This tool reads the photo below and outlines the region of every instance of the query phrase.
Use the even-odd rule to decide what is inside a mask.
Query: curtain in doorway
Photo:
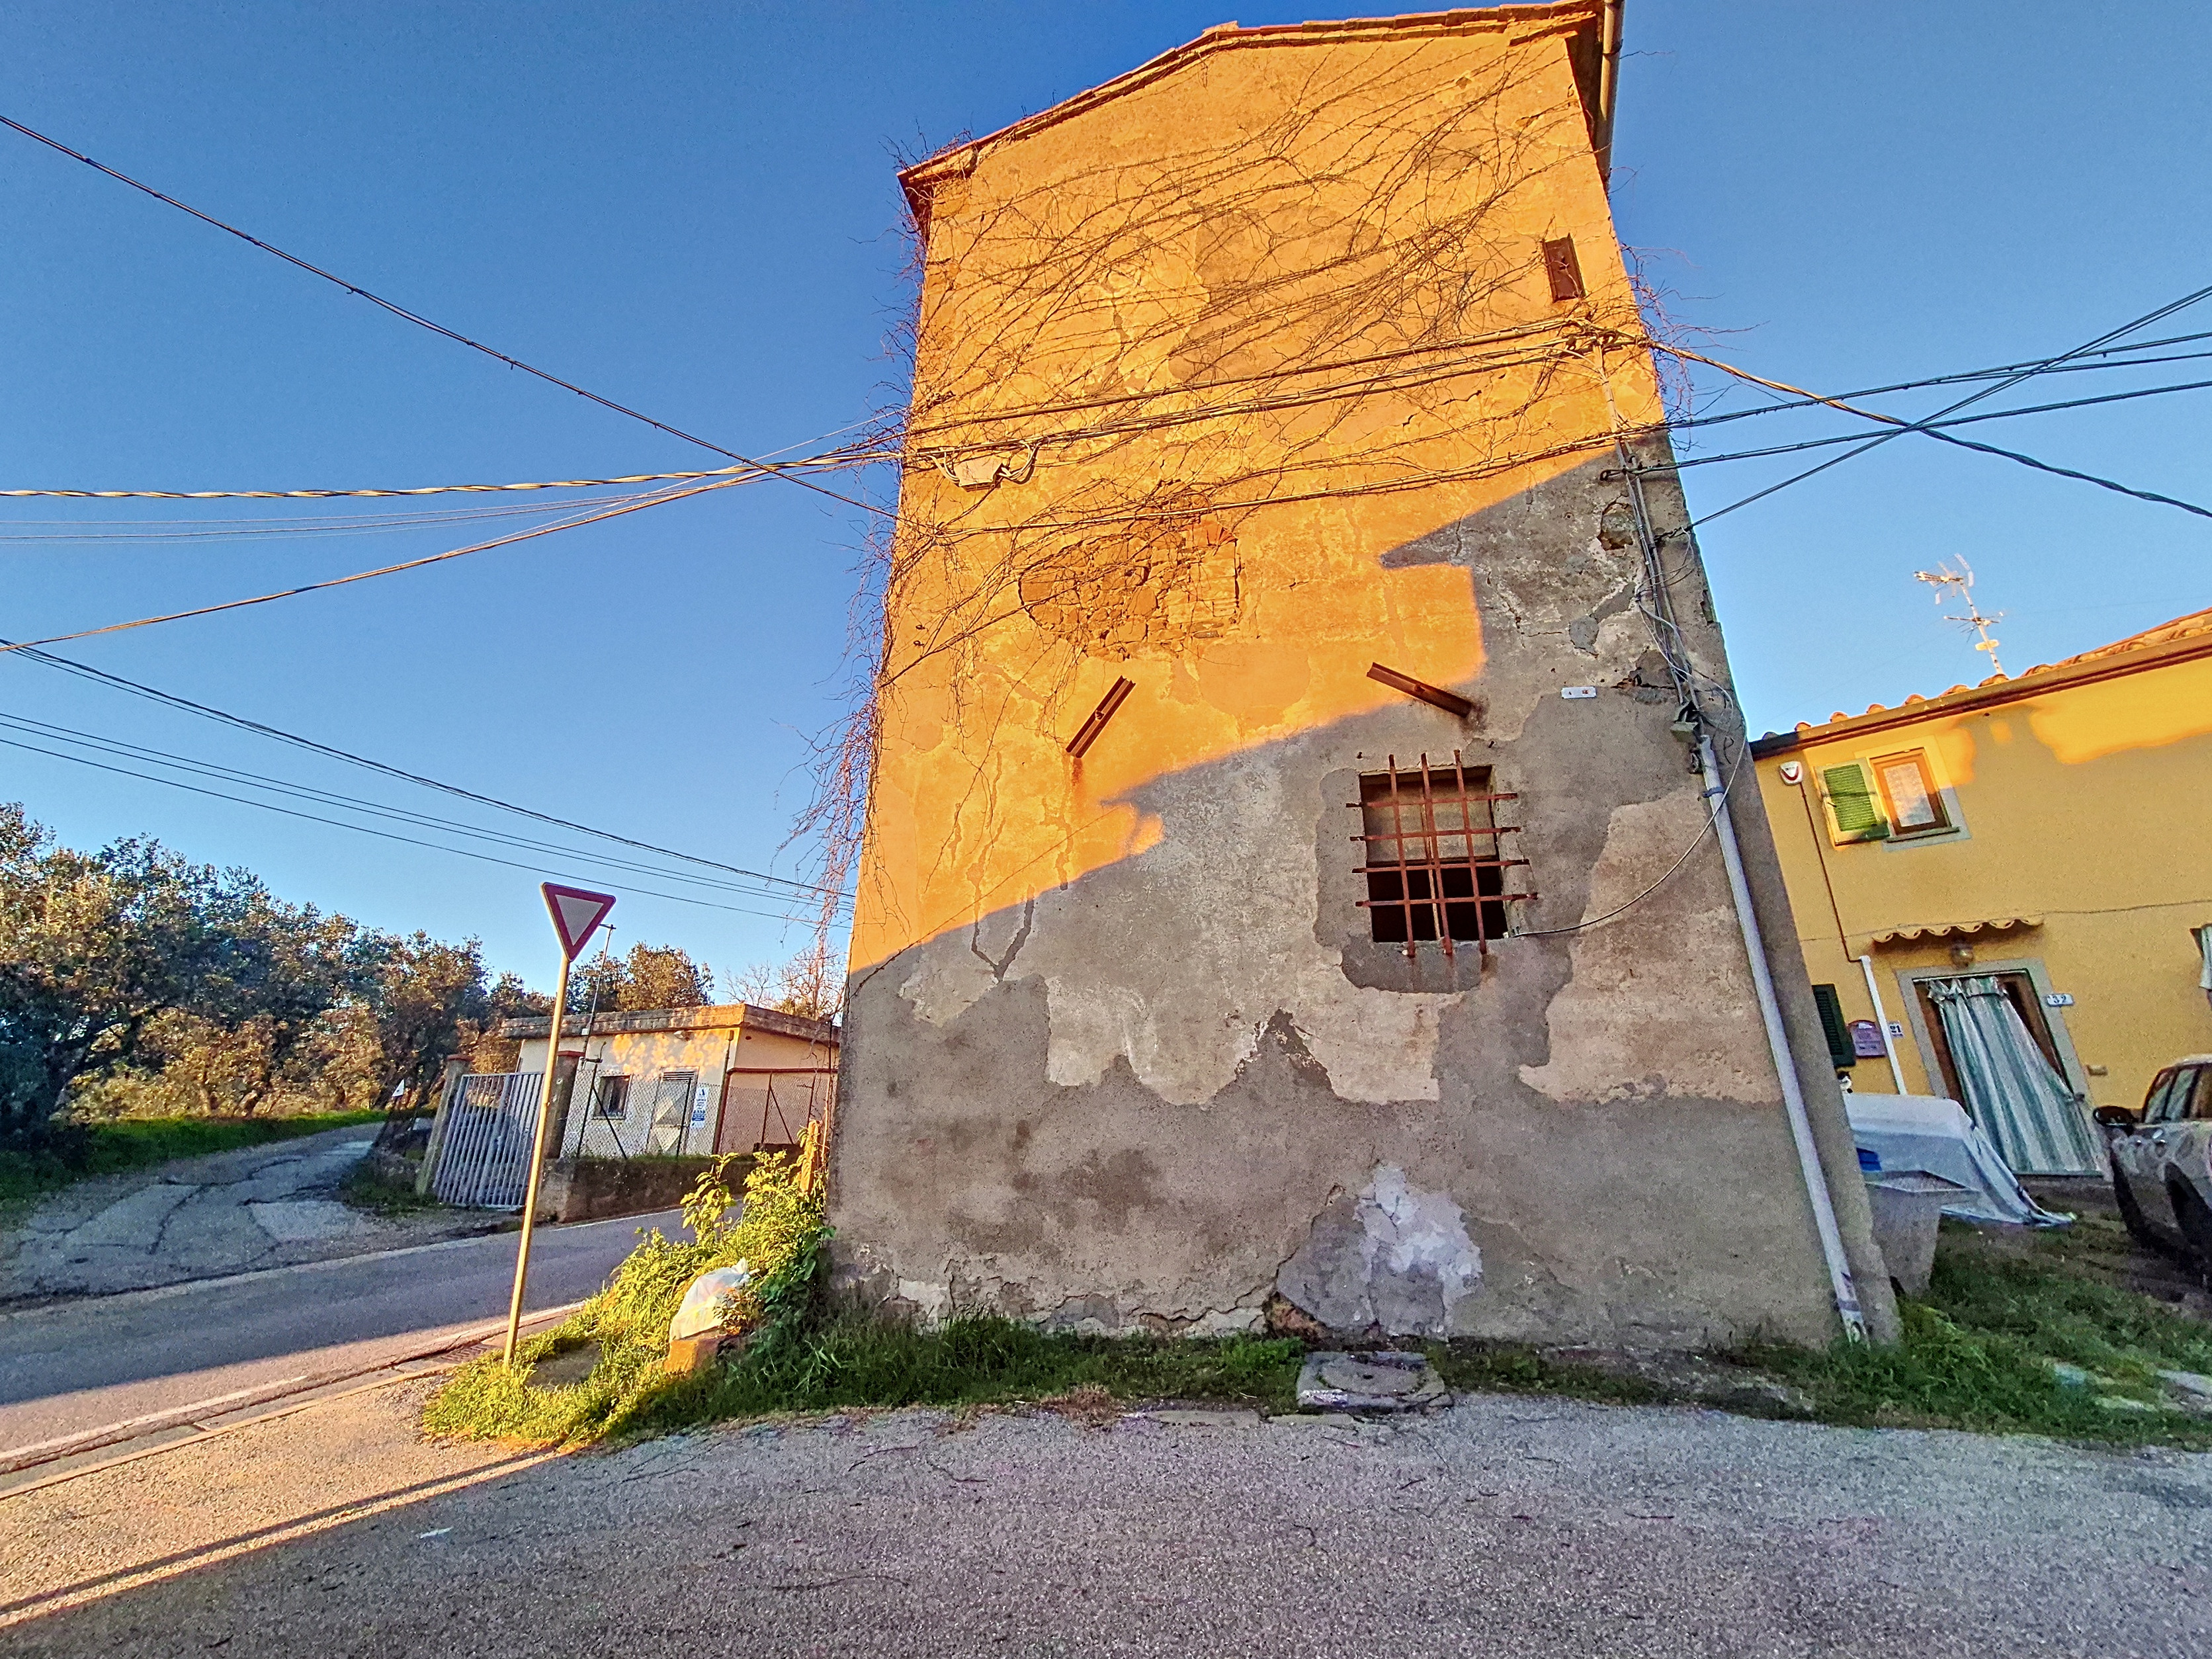
[[[2095,1138],[2072,1091],[2049,1064],[1996,976],[1970,976],[1929,982],[1927,990],[1941,1019],[1965,1099],[1962,1103],[2016,1173],[2048,1175],[2100,1174],[2104,1167]]]

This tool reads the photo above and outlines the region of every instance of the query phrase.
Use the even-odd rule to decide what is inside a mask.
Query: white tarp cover
[[[2027,1194],[1992,1143],[1957,1103],[1944,1098],[1905,1095],[1845,1094],[1847,1114],[1859,1153],[1862,1174],[1870,1182],[1917,1172],[1938,1176],[1966,1189],[1957,1202],[1945,1205],[1943,1213],[1964,1218],[2043,1226],[2066,1225],[2073,1218],[2042,1210]]]

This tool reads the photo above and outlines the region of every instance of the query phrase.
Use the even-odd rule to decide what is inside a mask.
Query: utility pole
[[[1953,598],[1965,605],[1966,615],[1947,615],[1943,619],[1959,624],[1978,635],[1974,649],[1989,654],[1991,670],[1998,676],[2005,674],[1996,655],[2000,642],[1989,631],[1991,625],[2002,619],[2003,612],[1984,615],[1979,611],[1971,595],[1975,579],[1969,563],[1962,555],[1958,558],[1959,571],[1954,572],[1948,559],[1935,572],[1916,571],[1915,579],[1937,588],[1936,602],[1940,606]]]
[[[551,1018],[548,1052],[541,1084],[538,1113],[526,1187],[515,1271],[503,1352],[503,1364],[513,1367],[525,1297],[538,1193],[551,1120],[551,1109],[571,966],[617,901],[613,896],[549,884],[541,884],[541,891],[562,951]]]

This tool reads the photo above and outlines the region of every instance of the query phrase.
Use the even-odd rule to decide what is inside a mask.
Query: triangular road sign
[[[583,951],[588,941],[617,902],[614,896],[547,883],[540,887],[567,960],[572,961]]]

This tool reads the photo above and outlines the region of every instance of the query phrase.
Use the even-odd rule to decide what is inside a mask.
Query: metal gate
[[[522,1205],[534,1137],[543,1073],[467,1074],[456,1079],[447,1097],[432,1189],[441,1200],[457,1206],[518,1210]]]

